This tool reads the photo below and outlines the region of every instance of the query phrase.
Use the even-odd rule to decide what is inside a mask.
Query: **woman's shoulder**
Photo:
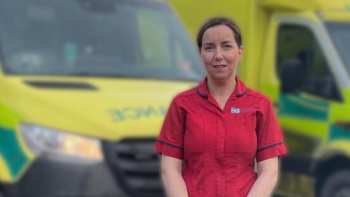
[[[175,96],[173,100],[175,101],[176,100],[182,100],[191,99],[192,96],[197,94],[196,89],[196,87],[194,87],[192,88],[187,90],[179,93]]]
[[[188,100],[186,101],[193,99],[192,96],[196,94],[197,94],[196,91],[196,87],[192,87],[192,88],[185,90],[184,90],[181,92],[176,93],[172,100],[172,103],[177,104],[181,103],[182,102]]]
[[[246,95],[251,98],[253,99],[257,99],[255,100],[259,102],[269,103],[270,101],[270,99],[265,95],[257,91],[250,89],[248,89]]]

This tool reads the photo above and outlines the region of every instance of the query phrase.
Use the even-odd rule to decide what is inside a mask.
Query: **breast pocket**
[[[227,121],[226,122],[226,129],[225,148],[225,152],[231,152],[250,153],[255,152],[257,147],[257,142],[255,130],[256,126],[256,117],[255,112],[250,112],[252,113],[230,114],[226,116]]]
[[[184,146],[185,150],[192,152],[199,153],[204,151],[204,123],[202,118],[200,114],[191,114],[186,116],[186,127],[184,139]]]

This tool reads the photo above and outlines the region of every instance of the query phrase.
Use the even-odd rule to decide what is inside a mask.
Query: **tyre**
[[[321,190],[320,197],[350,197],[350,170],[341,170],[343,171],[336,172],[330,175],[325,182]]]

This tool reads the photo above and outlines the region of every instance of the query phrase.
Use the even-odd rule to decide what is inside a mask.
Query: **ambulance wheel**
[[[336,172],[329,176],[324,185],[321,191],[321,193],[320,197],[350,197],[350,171],[348,170],[344,170],[342,171]]]

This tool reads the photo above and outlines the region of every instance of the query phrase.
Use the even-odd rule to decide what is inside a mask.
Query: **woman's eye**
[[[230,45],[224,45],[224,48],[227,49],[231,49],[233,47]]]
[[[207,50],[212,50],[214,48],[212,46],[208,46],[203,49]]]

